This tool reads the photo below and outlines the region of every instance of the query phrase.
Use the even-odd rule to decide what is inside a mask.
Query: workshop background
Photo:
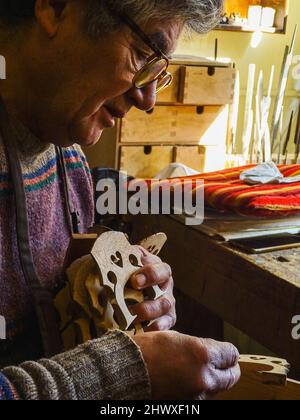
[[[283,56],[285,46],[290,44],[295,27],[300,21],[300,6],[298,0],[290,0],[289,5],[286,32],[285,34],[254,33],[242,32],[214,31],[204,36],[194,35],[189,38],[182,38],[176,53],[181,54],[189,54],[214,58],[214,53],[215,39],[218,38],[219,42],[218,58],[231,60],[240,72],[241,87],[240,110],[245,107],[245,99],[247,84],[249,63],[254,64],[267,75],[270,73],[271,66],[275,64],[275,75],[272,93],[273,100],[276,96]],[[298,90],[296,90],[295,81],[290,76],[286,93],[286,101],[290,102],[300,97],[300,82],[298,85]],[[238,133],[237,137],[241,149],[241,144],[243,125],[243,113],[240,111],[239,116]],[[300,37],[296,37],[295,51],[295,55],[300,55]],[[256,72],[256,82],[258,77],[258,72]]]
[[[190,56],[214,59],[217,52],[217,62],[224,62],[234,66],[240,74],[240,93],[239,114],[237,128],[237,153],[242,154],[242,143],[244,124],[244,115],[249,67],[250,63],[256,65],[255,88],[258,82],[259,72],[263,70],[265,94],[267,93],[268,79],[273,65],[275,68],[274,81],[272,89],[272,103],[270,117],[273,113],[274,105],[278,90],[285,47],[291,44],[296,25],[300,22],[300,13],[299,0],[290,0],[285,28],[279,33],[268,33],[260,30],[249,32],[230,30],[216,30],[206,35],[195,35],[183,36],[179,43],[178,48],[175,54],[179,56]],[[144,169],[146,160],[139,165],[139,152],[135,150],[140,148],[145,155],[153,154],[153,158],[149,161],[154,167],[153,171],[162,170],[165,166],[163,159],[163,150],[167,150],[167,145],[159,145],[159,137],[156,144],[144,147],[141,141],[135,145],[130,143],[131,139],[125,141],[119,138],[124,136],[128,139],[130,133],[134,131],[134,126],[130,125],[130,130],[118,125],[115,130],[105,133],[100,143],[94,148],[88,150],[87,155],[92,167],[113,167],[117,169],[125,169],[131,175],[143,177]],[[229,325],[225,323],[225,339],[236,344],[241,352],[247,354],[273,354],[269,350],[263,347],[252,339]],[[300,81],[296,82],[290,74],[285,95],[284,105],[283,130],[282,135],[285,139],[288,132],[291,110],[295,112],[294,117],[298,111],[300,94]],[[185,296],[179,296],[180,303],[179,307],[190,307],[190,316],[197,320],[197,307],[192,305],[190,301],[184,302]],[[294,56],[300,56],[300,37],[298,33],[294,47]],[[145,130],[151,130],[148,125],[137,120],[139,136]],[[203,307],[198,313],[202,325],[205,320],[206,313]],[[294,119],[291,138],[295,136],[297,118]],[[294,144],[291,140],[289,144],[289,150],[293,157]],[[209,158],[214,165],[216,158],[216,154],[214,151]],[[300,64],[300,58],[292,67]],[[210,334],[210,329],[208,324],[206,333]],[[186,325],[178,327],[184,329]],[[154,148],[158,150],[157,155]],[[145,176],[149,176],[148,172]]]

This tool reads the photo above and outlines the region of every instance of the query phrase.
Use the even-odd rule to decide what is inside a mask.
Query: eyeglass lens
[[[146,65],[136,76],[134,80],[134,82],[137,88],[142,88],[146,86],[154,81],[159,79],[159,78],[166,70],[168,66],[168,65],[167,61],[163,58],[159,59],[156,59]]]

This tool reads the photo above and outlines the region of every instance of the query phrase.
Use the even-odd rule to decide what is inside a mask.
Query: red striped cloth
[[[215,209],[226,211],[232,211],[244,215],[258,217],[285,217],[294,214],[300,213],[300,183],[268,185],[259,185],[255,186],[246,184],[239,179],[242,172],[256,166],[252,165],[250,166],[227,170],[211,174],[205,174],[201,177],[205,180],[205,200],[206,204]],[[281,165],[279,168],[284,177],[292,177],[300,174],[300,165],[291,165],[287,166]]]
[[[255,186],[246,184],[240,180],[240,175],[243,171],[255,167],[255,164],[242,167],[236,168],[210,173],[202,174],[196,176],[177,178],[158,181],[148,180],[149,187],[154,188],[167,186],[171,185],[173,187],[179,183],[191,182],[195,188],[195,182],[200,179],[204,180],[204,187],[205,205],[218,210],[233,212],[243,215],[257,217],[284,217],[296,214],[300,214],[300,182],[289,184],[267,185],[259,185]],[[300,165],[280,165],[279,168],[284,177],[291,177],[300,175]]]

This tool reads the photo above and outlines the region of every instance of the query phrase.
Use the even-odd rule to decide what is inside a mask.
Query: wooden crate
[[[207,106],[203,107],[187,106],[160,106],[155,108],[151,114],[146,114],[136,110],[132,110],[128,116],[122,121],[121,134],[121,142],[126,143],[135,143],[160,144],[169,143],[176,144],[184,143],[204,145],[208,144],[215,145],[225,145],[227,136],[227,127],[229,108],[228,106]]]
[[[169,165],[173,160],[173,147],[165,146],[152,146],[148,147],[138,146],[122,146],[120,154],[120,170],[125,171],[131,176],[139,178],[152,178],[161,171],[161,169]]]
[[[181,87],[180,98],[180,102],[187,105],[201,104],[210,105],[219,105],[232,104],[233,100],[234,84],[236,72],[234,68],[210,67],[203,67],[187,66],[182,68],[183,73]]]

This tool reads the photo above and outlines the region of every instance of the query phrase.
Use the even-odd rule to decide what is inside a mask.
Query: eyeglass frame
[[[137,89],[141,89],[153,83],[153,82],[162,80],[163,78],[167,76],[169,77],[169,81],[166,85],[159,89],[157,89],[157,93],[171,85],[173,78],[172,74],[167,71],[170,64],[170,60],[169,59],[164,52],[160,50],[157,46],[150,38],[127,14],[123,13],[113,12],[114,16],[115,15],[133,31],[137,35],[141,38],[144,43],[155,53],[147,59],[147,63],[137,72],[133,79],[133,83]],[[143,71],[152,64],[163,59],[166,61],[166,66],[165,70],[149,83],[142,87],[138,87],[136,84],[136,80]]]

